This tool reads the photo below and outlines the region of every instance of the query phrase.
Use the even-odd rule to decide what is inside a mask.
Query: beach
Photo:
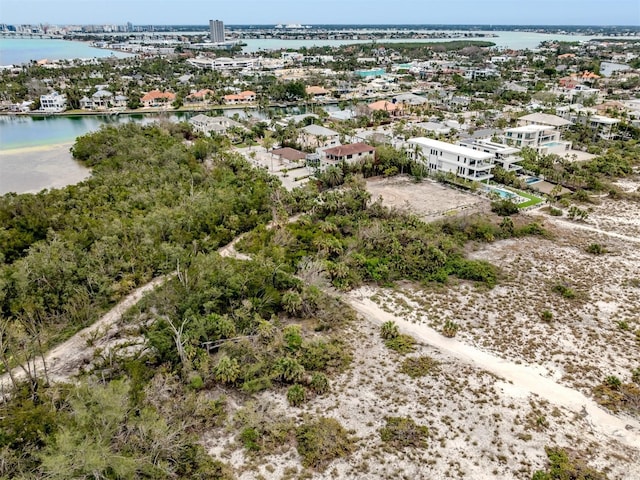
[[[5,194],[10,192],[21,193],[34,193],[47,188],[61,188],[67,185],[77,183],[87,178],[90,174],[90,170],[84,167],[73,159],[70,150],[73,143],[69,143],[19,148],[0,151],[0,194]],[[24,167],[25,163],[29,163],[29,171],[25,174]]]

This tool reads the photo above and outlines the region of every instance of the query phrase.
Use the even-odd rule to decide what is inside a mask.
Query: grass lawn
[[[524,192],[510,187],[505,187],[510,191],[517,194],[522,197],[529,199],[525,202],[517,204],[518,208],[523,209],[521,208],[526,208],[530,206],[538,205],[544,201],[543,199]]]

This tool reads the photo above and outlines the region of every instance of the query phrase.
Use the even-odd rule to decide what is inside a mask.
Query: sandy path
[[[539,217],[543,216],[545,221],[552,223],[562,228],[566,228],[571,229],[587,231],[600,234],[630,242],[636,243],[640,243],[640,238],[617,233],[612,231],[606,230],[591,226],[574,222],[569,220],[564,220],[559,218],[555,218],[544,215],[537,214],[536,212],[530,212]]]
[[[91,360],[94,355],[96,347],[89,344],[88,339],[93,338],[97,339],[103,336],[118,323],[124,313],[141,299],[143,295],[160,285],[173,276],[173,274],[155,278],[150,282],[132,292],[113,308],[92,325],[80,331],[63,343],[50,350],[45,356],[48,376],[49,380],[53,382],[66,380],[72,375],[78,372],[80,367]],[[0,377],[0,391],[12,388],[8,373]],[[26,373],[18,367],[13,369],[14,378],[18,381],[26,380]],[[43,376],[43,368],[41,357],[37,362],[36,366],[39,378]]]
[[[627,418],[623,419],[606,412],[596,403],[578,391],[561,385],[539,373],[534,366],[510,362],[451,338],[444,337],[438,332],[423,324],[414,323],[382,310],[370,297],[375,293],[371,288],[363,287],[348,294],[343,299],[368,320],[381,324],[387,321],[394,321],[405,332],[420,341],[430,345],[466,363],[482,369],[501,377],[512,384],[509,387],[525,394],[535,394],[553,404],[564,407],[585,415],[592,428],[593,433],[608,436],[633,448],[640,449],[640,422]]]

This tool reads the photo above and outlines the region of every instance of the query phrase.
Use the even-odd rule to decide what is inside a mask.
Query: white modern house
[[[66,102],[67,104],[66,96],[62,95],[55,91],[54,91],[49,94],[40,96],[40,110],[47,112],[56,113],[63,112],[66,108]]]
[[[554,154],[561,155],[571,149],[572,143],[561,140],[561,133],[553,127],[541,125],[527,125],[514,128],[506,129],[503,138],[505,144],[519,148],[529,147],[535,150],[541,155]]]
[[[615,137],[615,127],[620,121],[619,119],[598,115],[596,109],[571,106],[566,106],[557,108],[557,113],[561,114],[564,118],[573,123],[585,125],[597,132],[600,137],[604,139],[611,139]]]
[[[475,181],[487,181],[493,177],[491,170],[494,166],[493,162],[494,154],[423,137],[416,137],[408,140],[410,154],[415,161],[423,162],[433,172],[451,173],[463,179]]]
[[[494,165],[498,165],[506,171],[517,171],[522,169],[522,167],[516,163],[522,159],[518,156],[520,149],[496,142],[492,141],[491,138],[481,138],[477,139],[471,138],[458,142],[460,146],[469,148],[494,155],[492,161]]]
[[[214,117],[210,117],[204,114],[200,114],[190,118],[189,123],[194,126],[194,130],[204,133],[210,134],[211,133],[223,134],[229,129],[234,127],[245,128],[242,124],[224,116]]]

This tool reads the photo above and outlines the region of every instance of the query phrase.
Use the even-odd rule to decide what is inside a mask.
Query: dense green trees
[[[0,250],[4,255],[0,270],[0,313],[12,323],[12,332],[25,330],[18,325],[37,325],[44,345],[56,342],[95,320],[100,313],[133,289],[161,273],[173,271],[178,263],[185,265],[197,252],[211,252],[242,232],[270,218],[269,199],[277,185],[273,179],[233,156],[215,156],[210,169],[197,162],[191,149],[182,142],[189,133],[180,126],[162,127],[157,126],[143,127],[130,124],[119,128],[108,127],[78,139],[72,151],[77,158],[94,169],[90,180],[62,189],[30,195],[6,195],[0,199]]]

